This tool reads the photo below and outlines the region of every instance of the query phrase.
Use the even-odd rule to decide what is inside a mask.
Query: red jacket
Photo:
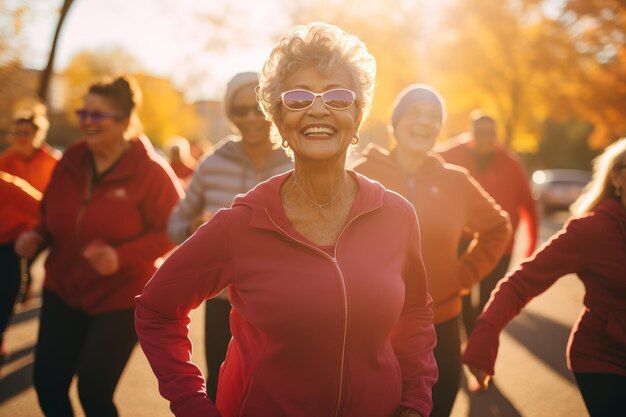
[[[475,142],[472,140],[458,144],[440,152],[447,162],[462,166],[466,169],[510,216],[513,232],[504,254],[510,255],[513,249],[515,233],[522,217],[527,225],[528,242],[522,256],[530,256],[535,249],[537,242],[538,220],[536,205],[531,193],[528,177],[522,164],[516,156],[500,145],[496,144],[492,158],[487,167],[483,170],[478,169],[473,153]]]
[[[363,175],[378,181],[387,188],[401,194],[414,205],[420,225],[422,241],[422,254],[427,272],[429,289],[433,298],[434,322],[438,324],[451,319],[461,312],[461,294],[487,275],[499,260],[510,238],[510,224],[507,215],[464,169],[450,164],[444,164],[440,156],[429,153],[416,171],[409,176],[399,165],[396,156],[378,147],[370,146],[361,160],[356,162],[354,169]],[[476,240],[459,259],[458,252],[459,243],[464,231],[469,231]]]
[[[585,285],[584,307],[579,318],[570,335],[568,346],[568,364],[573,371],[588,373],[598,372],[626,375],[626,210],[615,198],[609,198],[600,204],[591,212],[579,218],[573,218],[529,259],[501,280],[496,291],[480,317],[467,345],[463,358],[464,362],[493,374],[498,347],[499,332],[509,323],[531,299],[545,291],[559,278],[570,273],[576,273]]]
[[[168,258],[137,299],[135,322],[141,344],[159,381],[160,391],[170,402],[175,416],[276,417],[390,417],[400,405],[415,409],[427,417],[431,408],[431,387],[438,376],[433,351],[435,336],[424,268],[420,255],[420,236],[414,210],[403,198],[352,172],[360,187],[347,223],[334,248],[321,248],[311,243],[292,228],[284,212],[279,192],[291,171],[262,183],[247,194],[235,199],[232,208],[221,210]],[[188,336],[189,311],[228,286],[230,291],[232,340],[220,374],[216,409],[207,397],[201,371],[190,362],[191,346]]]
[[[0,244],[8,244],[14,242],[21,232],[32,229],[38,223],[39,217],[39,202],[41,199],[41,193],[25,181],[19,178],[0,170]]]
[[[50,253],[46,261],[45,287],[59,296],[69,305],[90,314],[95,314],[134,307],[134,296],[138,294],[155,270],[154,261],[174,246],[167,238],[165,229],[167,218],[182,194],[178,181],[165,161],[158,156],[146,138],[132,141],[129,149],[112,172],[96,185],[92,185],[89,151],[85,143],[81,141],[69,148],[65,153],[53,175],[42,202],[42,218],[37,230],[44,238],[44,246],[50,245]],[[100,239],[116,249],[119,260],[119,270],[112,275],[104,277],[99,275],[82,255],[84,247],[96,239]]]
[[[10,149],[0,155],[0,170],[16,176],[22,178],[39,191],[44,192],[54,169],[60,157],[60,152],[43,143],[41,147],[36,149],[31,156],[27,157],[14,150]]]

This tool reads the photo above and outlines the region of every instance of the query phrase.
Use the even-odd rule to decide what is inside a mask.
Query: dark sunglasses
[[[78,109],[75,113],[81,122],[85,121],[89,118],[92,122],[96,123],[100,122],[106,118],[120,118],[122,117],[121,113],[117,112],[89,111],[85,109]]]
[[[280,98],[285,107],[291,110],[298,111],[305,110],[312,106],[317,97],[321,97],[322,101],[327,108],[338,110],[343,110],[348,108],[356,101],[356,92],[346,89],[335,89],[320,93],[315,93],[305,90],[296,89],[281,93]]]
[[[258,105],[253,106],[237,105],[231,107],[231,115],[238,117],[243,117],[247,116],[251,111],[254,116],[264,116],[262,111]]]

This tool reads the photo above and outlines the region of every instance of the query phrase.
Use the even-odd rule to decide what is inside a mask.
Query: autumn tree
[[[47,100],[49,86],[53,73],[55,59],[58,42],[62,28],[73,1],[74,0],[64,0],[59,13],[59,18],[56,25],[46,66],[45,67],[42,72],[38,91],[38,95],[45,103]]]
[[[559,25],[571,36],[571,49],[577,53],[576,65],[577,77],[566,93],[572,105],[581,117],[593,123],[594,128],[590,141],[591,146],[597,148],[606,146],[617,138],[626,135],[626,119],[623,112],[626,107],[626,3],[621,0],[566,0],[562,11],[553,21]]]
[[[29,9],[24,2],[15,2],[0,0],[0,142],[2,142],[3,131],[7,129],[13,114],[14,105],[22,98],[34,95],[36,84],[36,75],[34,71],[30,71],[22,69],[23,49],[23,25],[29,14]]]
[[[501,134],[506,144],[528,150],[534,148],[540,135],[541,122],[550,111],[543,97],[547,82],[543,68],[550,59],[551,51],[544,50],[545,32],[541,2],[535,1],[524,2],[509,0],[496,2],[488,0],[457,0],[449,5],[442,25],[440,38],[434,42],[431,55],[435,61],[444,87],[443,92],[453,110],[450,115],[450,123],[460,130],[468,126],[468,113],[475,108],[481,108],[494,115],[499,121],[502,129]]]

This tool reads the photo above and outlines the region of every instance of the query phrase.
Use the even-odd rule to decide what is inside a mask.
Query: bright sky
[[[170,78],[186,95],[188,99],[221,99],[227,82],[237,72],[259,70],[277,39],[294,25],[288,16],[286,6],[297,11],[299,7],[316,6],[315,0],[74,0],[61,32],[54,71],[61,72],[76,54],[84,50],[95,51],[102,49],[120,48],[134,56],[137,62],[149,73]],[[27,66],[40,69],[45,66],[49,50],[63,0],[7,0],[12,3],[25,4],[31,9],[24,24],[24,61]],[[426,31],[433,31],[440,7],[451,0],[403,0],[409,2],[419,2],[430,18],[426,20]],[[208,14],[214,18],[226,20],[228,29],[217,32],[209,22]]]
[[[279,0],[230,0],[208,1],[186,0],[75,0],[64,24],[58,46],[54,69],[59,72],[65,68],[75,54],[83,50],[94,50],[119,46],[136,57],[137,61],[151,73],[172,78],[181,88],[184,83],[195,85],[188,91],[189,99],[221,98],[227,82],[236,72],[260,69],[275,41],[271,34],[282,34],[291,27],[281,8]],[[43,68],[46,62],[62,0],[27,1],[35,11],[24,25],[26,44],[30,52],[24,55],[25,63],[33,68]],[[217,33],[201,19],[212,11],[218,15],[239,21],[237,34]],[[216,36],[230,49],[226,50],[208,46],[209,39]],[[234,35],[247,40],[245,45],[238,45]]]

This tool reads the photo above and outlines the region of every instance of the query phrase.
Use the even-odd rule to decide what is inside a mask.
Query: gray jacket
[[[256,171],[244,150],[241,140],[234,136],[229,136],[219,143],[214,152],[205,157],[196,170],[186,191],[186,197],[178,203],[168,220],[167,231],[170,239],[175,243],[179,244],[189,237],[188,230],[191,220],[199,216],[206,211],[214,213],[222,208],[229,207],[236,195],[246,193],[256,185],[270,178],[293,168],[293,162],[285,153],[282,148],[275,149],[269,158],[263,171]]]

